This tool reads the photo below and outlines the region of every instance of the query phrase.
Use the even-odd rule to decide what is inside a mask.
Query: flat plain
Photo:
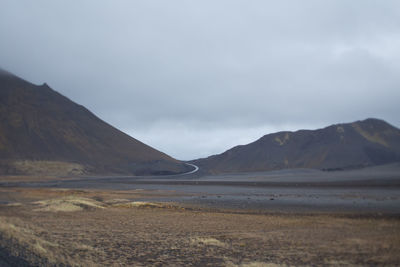
[[[4,176],[0,184],[0,263],[5,266],[215,266],[308,266],[313,265],[398,266],[400,262],[400,193],[398,183],[399,165],[394,165],[369,169],[329,173],[305,170],[213,176],[199,174],[185,177],[146,178],[140,177],[86,177],[58,179],[26,177],[12,180]]]

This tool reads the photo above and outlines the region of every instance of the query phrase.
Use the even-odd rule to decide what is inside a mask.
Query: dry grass
[[[55,175],[79,175],[84,174],[85,168],[84,166],[79,164],[75,163],[56,161],[39,161],[23,160],[12,162],[18,173],[34,175],[44,175],[48,176]]]
[[[241,267],[310,265],[321,266],[356,265],[379,265],[398,266],[400,262],[400,219],[381,217],[359,217],[310,214],[306,215],[290,214],[243,214],[224,212],[212,212],[199,209],[183,210],[168,203],[133,201],[129,192],[119,191],[69,190],[26,190],[3,188],[0,193],[21,204],[12,206],[8,205],[0,205],[0,247],[7,250],[11,254],[25,259],[35,266],[46,266],[60,264],[72,266],[171,266],[218,266]],[[57,211],[74,210],[78,207],[77,212],[44,212],[38,210]],[[26,201],[30,197],[35,201]]]
[[[113,205],[114,207],[123,208],[164,208],[169,206],[163,203],[146,202],[142,201],[133,201],[135,202],[131,202],[117,203]]]
[[[131,202],[129,199],[120,198],[117,198],[113,199],[105,200],[104,203],[106,203],[108,205],[116,206]]]
[[[8,207],[19,207],[23,205],[22,203],[14,202],[15,203],[12,203],[4,204]]]
[[[226,267],[277,267],[287,266],[289,265],[283,264],[267,263],[263,262],[252,262],[240,264],[235,264],[231,262],[227,262]]]
[[[44,232],[44,230],[26,223],[19,219],[15,218],[0,217],[0,246],[4,248],[8,248],[11,255],[26,260],[34,265],[55,265],[78,266],[96,266],[93,262],[84,260],[80,262],[64,252],[67,251],[58,244],[44,239],[37,234],[41,232]],[[91,247],[79,244],[74,244],[74,249],[81,250],[94,250]]]
[[[58,246],[56,244],[52,243],[35,236],[34,231],[32,230],[15,224],[15,219],[11,220],[5,217],[0,217],[0,232],[3,237],[9,239],[14,239],[19,243],[27,245],[31,250],[40,255],[49,252],[45,248],[51,250]],[[16,220],[18,224],[23,225],[22,221]]]
[[[72,196],[60,198],[38,201],[32,203],[36,206],[38,206],[34,211],[60,212],[69,212],[80,211],[90,209],[100,209],[104,208],[104,204],[101,203],[92,199]]]
[[[288,140],[289,142],[290,137],[289,133],[284,133],[286,134],[282,137],[275,137],[275,141],[281,146],[282,146],[287,143]]]
[[[4,201],[17,203],[16,202],[28,204],[37,201],[70,197],[79,198],[89,198],[101,202],[106,205],[112,205],[114,204],[131,202],[136,198],[144,199],[149,197],[158,196],[156,192],[140,190],[119,191],[97,190],[68,189],[56,188],[26,188],[18,187],[20,188],[0,187],[0,198]],[[165,196],[169,196],[171,194],[166,192]]]
[[[191,241],[192,244],[201,245],[211,246],[215,246],[225,248],[227,247],[227,244],[224,243],[215,238],[209,237],[198,237],[196,238],[192,238]]]
[[[385,137],[382,137],[380,133],[375,133],[372,135],[366,131],[361,128],[357,123],[353,123],[352,126],[356,131],[366,139],[371,142],[377,143],[382,145],[386,147],[389,147],[387,143],[384,138]]]

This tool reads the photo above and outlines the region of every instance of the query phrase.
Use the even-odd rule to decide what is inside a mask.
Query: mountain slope
[[[369,119],[347,124],[339,124],[316,130],[302,130],[294,132],[282,132],[269,134],[250,144],[235,147],[221,154],[193,161],[198,166],[214,173],[229,172],[245,172],[295,168],[340,169],[368,166],[400,161],[400,130],[383,121],[375,119]]]
[[[101,120],[85,108],[75,103],[53,90],[47,85],[36,86],[0,69],[0,173],[16,173],[43,168],[57,169],[60,164],[72,164],[74,172],[91,173],[149,174],[181,173],[187,171],[188,166],[142,143],[118,130]]]

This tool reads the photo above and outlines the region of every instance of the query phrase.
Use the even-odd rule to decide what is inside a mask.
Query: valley
[[[244,267],[267,266],[324,266],[353,265],[357,266],[400,265],[400,130],[382,120],[372,119],[332,125],[321,129],[270,133],[251,143],[234,147],[222,153],[205,158],[188,161],[178,160],[126,134],[103,121],[84,107],[74,102],[50,88],[47,84],[35,85],[5,71],[0,72],[0,266],[240,266]]]
[[[102,266],[106,265],[143,266],[183,265],[190,266],[255,266],[318,265],[334,266],[341,265],[395,265],[399,262],[400,226],[400,190],[399,163],[349,171],[327,172],[305,169],[217,175],[203,174],[201,169],[194,173],[163,177],[66,177],[55,180],[35,178],[17,181],[2,176],[0,184],[0,262],[5,266],[59,265],[72,266]]]

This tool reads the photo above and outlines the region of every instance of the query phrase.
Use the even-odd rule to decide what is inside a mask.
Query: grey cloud
[[[222,151],[237,143],[251,141],[270,131],[314,127],[372,117],[378,117],[400,127],[400,108],[397,102],[400,97],[400,32],[400,3],[396,1],[212,1],[57,1],[21,1],[3,0],[0,5],[0,66],[35,83],[46,82],[55,89],[91,110],[103,119],[151,145],[179,158],[188,159]]]

